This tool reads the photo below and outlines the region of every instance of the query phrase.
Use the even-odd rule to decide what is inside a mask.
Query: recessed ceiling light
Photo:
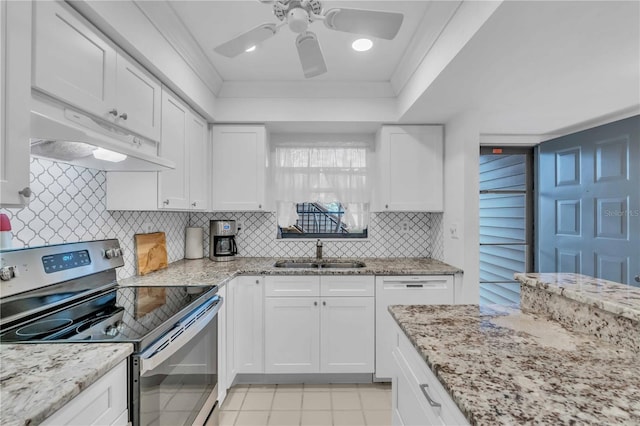
[[[352,48],[358,52],[362,52],[367,51],[372,48],[373,44],[371,40],[370,39],[362,38],[363,39],[358,39],[353,42],[352,44]]]
[[[254,45],[250,47],[245,50],[247,52],[252,52],[256,50],[256,45]]]

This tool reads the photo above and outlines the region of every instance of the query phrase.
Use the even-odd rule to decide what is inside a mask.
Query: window
[[[322,142],[310,144],[299,143],[278,144],[275,149],[274,176],[278,217],[278,238],[366,238],[369,212],[370,196],[368,169],[368,143],[344,141],[339,143],[333,142]]]

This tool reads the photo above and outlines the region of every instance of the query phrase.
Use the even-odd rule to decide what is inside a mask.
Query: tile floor
[[[365,425],[387,426],[391,425],[391,388],[389,383],[376,384],[278,385],[240,385],[232,388],[220,409],[219,426],[287,426],[291,425],[304,426],[311,425],[315,426],[338,425],[350,426]]]

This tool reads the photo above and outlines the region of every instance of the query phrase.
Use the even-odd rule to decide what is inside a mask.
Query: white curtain
[[[367,227],[371,187],[367,161],[368,147],[360,143],[341,143],[339,147],[335,143],[323,145],[319,144],[294,146],[290,145],[277,146],[275,150],[274,178],[275,184],[275,198],[277,202],[279,226],[284,227],[295,224],[297,218],[296,203],[313,202],[325,204],[340,203],[345,211],[343,221],[351,232],[359,232]]]

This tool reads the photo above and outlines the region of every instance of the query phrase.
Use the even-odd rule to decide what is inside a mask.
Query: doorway
[[[533,148],[491,147],[480,147],[480,203],[479,207],[480,225],[480,304],[501,304],[506,305],[519,304],[520,295],[519,284],[513,277],[515,272],[530,272],[533,268],[533,158]]]

